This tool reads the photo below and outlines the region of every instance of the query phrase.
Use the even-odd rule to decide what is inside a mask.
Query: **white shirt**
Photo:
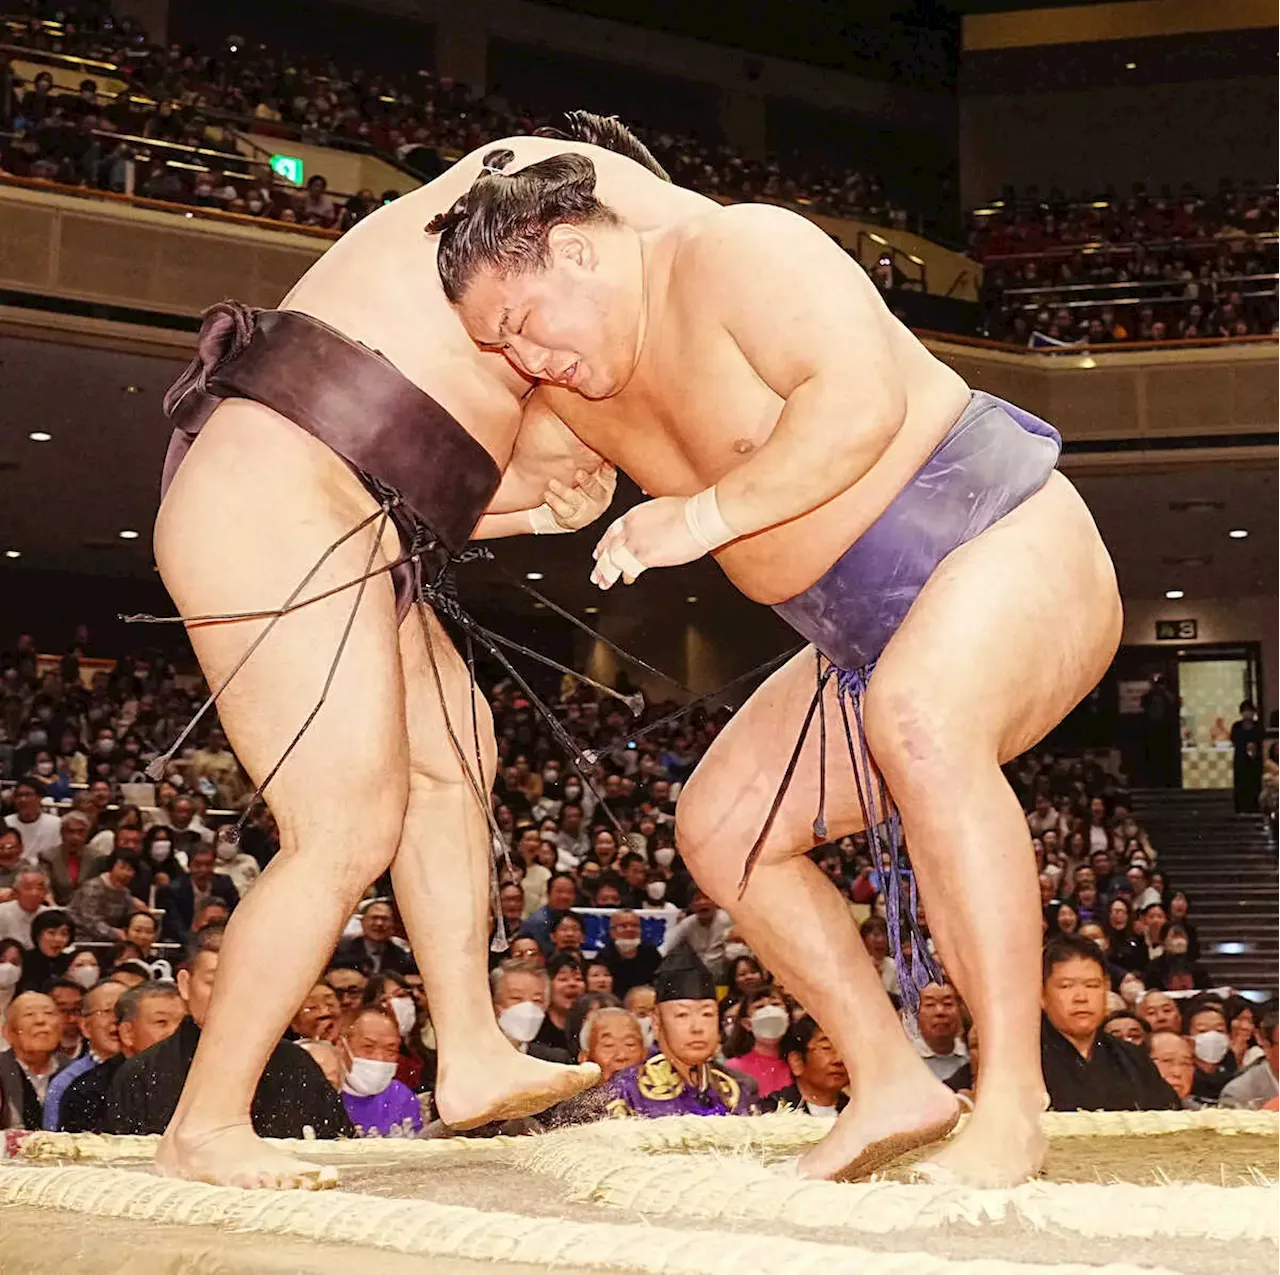
[[[725,939],[733,924],[729,914],[723,910],[717,910],[709,924],[705,924],[695,915],[691,915],[668,930],[661,952],[664,956],[680,945],[686,946],[716,973],[718,967],[725,959]]]
[[[43,812],[31,823],[23,823],[16,813],[5,816],[5,825],[17,831],[22,841],[22,858],[32,863],[53,859],[61,843],[60,818],[50,812]]]
[[[30,950],[33,946],[31,930],[33,918],[46,908],[42,906],[33,913],[24,911],[16,898],[4,903],[0,903],[0,940],[11,938],[15,939],[26,949]]]

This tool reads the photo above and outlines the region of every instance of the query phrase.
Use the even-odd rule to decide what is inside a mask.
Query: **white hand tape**
[[[536,535],[559,534],[568,534],[572,529],[561,525],[556,518],[555,513],[548,504],[544,503],[529,512],[529,519],[532,533]]]
[[[611,554],[613,560],[621,569],[623,574],[633,580],[641,575],[646,568],[646,564],[642,562],[624,545],[617,545],[612,549]]]
[[[686,526],[693,539],[709,553],[738,537],[736,532],[728,525],[719,508],[714,484],[687,500],[684,510]]]
[[[633,581],[648,568],[625,545],[617,544],[606,549],[597,561],[591,579],[602,588],[610,587],[624,575]]]

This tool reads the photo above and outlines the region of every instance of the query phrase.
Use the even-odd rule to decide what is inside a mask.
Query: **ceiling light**
[[[1165,591],[1164,597],[1169,600],[1178,600],[1184,597],[1184,591],[1179,589],[1171,589]]]
[[[585,614],[592,615],[596,615],[600,613],[600,608],[598,607],[593,606],[585,608]]]
[[[525,577],[527,581],[535,582],[543,580],[545,576],[540,572],[528,572]]]
[[[29,440],[37,442],[47,442],[52,440],[52,435],[44,431],[34,431],[29,434]]]
[[[686,602],[692,604],[698,602],[698,597],[695,595],[691,595],[686,597]]]
[[[1136,63],[1131,61],[1125,63],[1125,69],[1131,71],[1136,69]]]
[[[119,531],[119,539],[130,540],[138,539],[140,533],[135,530],[129,529]]]
[[[1229,537],[1233,539],[1243,539],[1248,537],[1249,533],[1246,529],[1233,529],[1228,532]]]
[[[5,551],[5,557],[9,559],[15,559],[20,558],[21,554],[17,549],[10,549]]]
[[[134,384],[129,384],[124,387],[126,393],[133,394],[141,393],[141,387]]]

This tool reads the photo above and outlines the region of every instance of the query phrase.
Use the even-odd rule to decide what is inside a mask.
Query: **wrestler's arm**
[[[472,535],[474,541],[526,534],[551,534],[577,530],[595,520],[610,504],[616,484],[616,470],[577,438],[536,391],[527,400],[515,446],[497,493]]]
[[[689,255],[694,277],[716,303],[719,318],[755,372],[786,403],[772,433],[750,458],[718,480],[714,489],[720,513],[735,536],[749,535],[809,512],[848,489],[871,469],[901,427],[906,413],[906,391],[888,342],[883,301],[859,267],[820,228],[798,215],[760,205],[744,206],[711,219]]]

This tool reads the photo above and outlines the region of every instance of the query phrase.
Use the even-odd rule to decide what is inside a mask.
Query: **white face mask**
[[[651,881],[646,887],[646,892],[649,899],[657,902],[663,900],[665,896],[667,887],[665,881]]]
[[[1194,1049],[1197,1059],[1212,1065],[1216,1065],[1222,1061],[1229,1048],[1230,1042],[1227,1034],[1217,1030],[1211,1030],[1197,1035],[1194,1039]]]
[[[22,971],[18,965],[10,963],[2,963],[0,967],[0,990],[14,987],[21,977]]]
[[[170,856],[172,852],[172,843],[168,841],[158,840],[152,843],[151,855],[154,860],[160,862],[166,861]]]
[[[751,955],[750,949],[747,944],[740,942],[730,942],[725,944],[725,955],[726,959],[731,961]]]
[[[45,776],[51,776],[54,772],[54,763],[49,761],[43,761],[36,764],[35,770],[38,775]]]
[[[780,1039],[785,1033],[789,1025],[789,1016],[783,1007],[775,1005],[764,1005],[754,1011],[750,1018],[751,1029],[754,1036],[760,1040],[773,1041]]]
[[[617,951],[621,954],[628,957],[633,956],[638,950],[641,944],[640,938],[615,938],[614,945]]]
[[[82,988],[87,990],[95,985],[100,980],[100,971],[96,966],[88,965],[82,965],[71,969],[68,973],[68,977]]]
[[[383,1092],[394,1078],[397,1067],[397,1062],[385,1062],[356,1056],[352,1059],[343,1084],[343,1090],[357,1096],[372,1096]]]
[[[215,850],[218,859],[225,862],[234,859],[239,854],[237,843],[223,838],[216,843]]]
[[[397,997],[390,1001],[390,1007],[395,1018],[402,1038],[407,1038],[413,1027],[417,1017],[415,1001],[407,997]]]
[[[646,1052],[652,1048],[655,1042],[655,1034],[653,1024],[651,1020],[647,1018],[639,1019]]]
[[[654,856],[657,864],[661,867],[665,868],[670,866],[674,861],[676,852],[673,847],[665,846],[655,849]]]
[[[504,1009],[498,1017],[498,1024],[503,1033],[513,1042],[523,1044],[530,1042],[537,1036],[545,1018],[545,1012],[542,1007],[533,1002],[523,1001]]]

